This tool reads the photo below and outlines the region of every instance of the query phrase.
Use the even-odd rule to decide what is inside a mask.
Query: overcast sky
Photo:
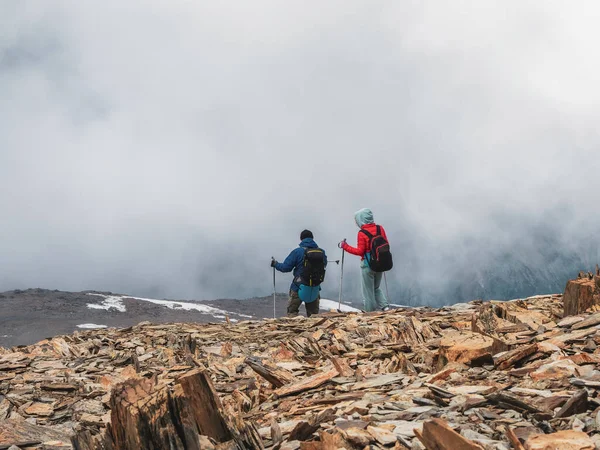
[[[397,262],[396,279],[404,272],[425,279],[440,268],[440,254],[492,259],[496,249],[522,251],[531,226],[548,226],[558,235],[558,249],[588,248],[590,261],[599,256],[597,239],[587,247],[591,233],[598,234],[600,79],[600,4],[593,0],[570,3],[559,1],[326,1],[107,1],[100,2],[3,0],[0,11],[0,290],[34,287],[70,290],[93,289],[163,297],[207,299],[269,294],[271,288],[270,256],[282,260],[298,243],[299,231],[308,227],[332,258],[340,258],[336,243],[344,237],[355,242],[354,210],[368,206],[388,231]],[[327,296],[337,296],[338,267],[331,267],[325,289]],[[349,290],[353,289],[358,258],[347,257]],[[291,277],[279,275],[278,290],[285,291]]]

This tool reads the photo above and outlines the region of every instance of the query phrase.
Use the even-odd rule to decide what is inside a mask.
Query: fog
[[[369,206],[388,232],[396,265],[387,277],[393,302],[440,303],[468,300],[484,285],[483,295],[527,295],[533,291],[555,291],[580,269],[590,270],[600,259],[598,228],[600,87],[599,78],[600,4],[589,0],[571,4],[556,1],[462,2],[363,2],[357,1],[301,2],[115,1],[91,2],[10,0],[0,3],[0,290],[34,287],[68,290],[94,289],[146,296],[200,299],[268,295],[272,290],[271,255],[281,260],[298,244],[300,230],[308,228],[333,260],[341,257],[336,244],[343,238],[355,243],[354,210]],[[345,299],[358,299],[358,258],[347,254],[344,281]],[[330,266],[322,295],[337,298],[340,267]],[[286,291],[292,276],[277,274],[277,291]],[[517,279],[514,291],[505,287]]]

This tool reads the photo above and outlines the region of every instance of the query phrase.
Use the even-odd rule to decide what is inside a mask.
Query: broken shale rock
[[[564,317],[581,314],[585,312],[592,307],[596,305],[600,305],[600,276],[596,275],[592,279],[584,278],[571,280],[567,283],[563,297],[564,313]]]
[[[13,432],[26,426],[35,428],[8,442],[0,431],[0,450],[29,439],[27,450],[67,449],[92,450],[150,446],[179,449],[262,449],[269,450],[378,449],[424,449],[420,436],[442,449],[478,448],[503,449],[525,445],[533,436],[572,431],[582,432],[595,442],[600,440],[598,412],[600,405],[600,334],[594,311],[580,313],[575,319],[564,320],[562,295],[550,295],[506,302],[476,302],[439,308],[407,308],[367,314],[324,313],[313,317],[213,324],[141,324],[124,329],[87,331],[40,341],[37,345],[0,350],[0,422]],[[56,434],[32,435],[47,430]]]
[[[70,439],[67,434],[47,427],[36,425],[21,419],[9,419],[4,421],[0,421],[0,449],[6,449],[11,446],[22,447],[33,447],[37,446],[41,448],[46,442],[60,442],[68,445]]]
[[[496,367],[500,370],[505,370],[513,366],[525,358],[537,352],[538,350],[538,344],[525,345],[527,346],[518,347],[510,351],[504,353],[499,357],[494,359],[494,363]]]
[[[455,331],[447,334],[441,339],[439,349],[438,369],[440,370],[449,363],[455,362],[457,363],[472,364],[477,361],[485,361],[493,363],[492,355],[503,350],[497,345],[493,338],[477,333],[469,331]]]
[[[567,430],[545,435],[545,434],[534,435],[526,441],[524,446],[526,450],[595,450],[595,444],[586,433],[572,430]]]
[[[424,423],[422,432],[418,430],[414,430],[418,438],[428,450],[485,450],[482,446],[471,441],[450,428],[446,422],[440,419],[432,419]]]
[[[584,388],[583,390],[577,391],[564,405],[555,415],[555,418],[560,418],[569,417],[575,414],[583,413],[587,411],[589,406],[588,403],[588,393]]]
[[[312,376],[299,381],[293,384],[276,389],[274,392],[277,396],[282,397],[295,394],[318,387],[339,375],[338,369],[333,366],[327,370],[319,372]]]
[[[103,439],[92,439],[88,432],[81,433],[73,438],[74,449],[84,449],[131,450],[144,448],[193,450],[201,449],[200,437],[204,436],[218,443],[226,443],[230,449],[263,448],[262,440],[253,426],[245,423],[240,419],[227,416],[205,370],[198,369],[186,374],[172,390],[167,386],[159,386],[156,379],[137,379],[127,381],[115,387],[111,399],[111,421],[107,428]]]

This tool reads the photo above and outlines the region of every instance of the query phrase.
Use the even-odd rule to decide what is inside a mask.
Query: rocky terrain
[[[55,337],[26,347],[0,349],[0,449],[240,449],[323,450],[372,448],[456,450],[495,449],[596,449],[600,441],[600,276],[585,276],[570,282],[564,295],[541,296],[506,302],[474,302],[441,308],[408,308],[369,314],[330,312],[308,318],[213,323],[141,324],[122,329],[102,329]]]

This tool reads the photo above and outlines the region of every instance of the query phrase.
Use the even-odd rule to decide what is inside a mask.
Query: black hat
[[[307,238],[313,238],[313,236],[312,232],[308,230],[303,230],[300,235],[300,239],[303,240]]]

